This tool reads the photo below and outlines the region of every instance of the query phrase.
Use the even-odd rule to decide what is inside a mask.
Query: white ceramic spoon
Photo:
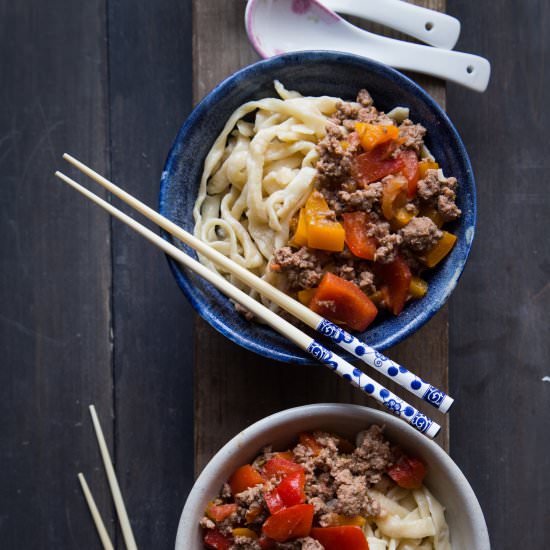
[[[459,20],[446,14],[419,6],[400,0],[319,0],[322,4],[336,12],[360,17],[400,31],[433,46],[448,49],[452,49],[455,45],[460,34],[461,26]]]
[[[253,46],[262,57],[267,57],[293,51],[316,50],[331,50],[347,52],[368,57],[396,68],[423,73],[455,82],[477,91],[483,92],[487,87],[490,75],[490,64],[488,60],[479,56],[420,45],[379,36],[361,29],[349,23],[315,0],[249,0],[245,15],[246,30]]]

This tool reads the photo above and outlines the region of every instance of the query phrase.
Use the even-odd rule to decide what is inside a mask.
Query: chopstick
[[[66,152],[62,157],[82,172],[159,226],[209,259],[233,274],[248,286],[254,289],[306,324],[373,368],[392,380],[399,385],[444,413],[448,412],[454,400],[443,391],[423,380],[407,369],[382,354],[331,322],[325,319],[305,306],[221,253],[146,205]]]
[[[79,472],[78,478],[91,514],[104,550],[115,550],[106,529],[104,523],[98,510],[94,499],[83,474]]]
[[[227,296],[246,308],[268,325],[328,367],[386,407],[390,412],[403,419],[419,431],[433,439],[441,429],[439,425],[414,407],[328,349],[259,302],[233,285],[221,275],[211,270],[132,218],[64,174],[57,171],[56,176],[118,219],[122,221],[164,252],[209,282]]]
[[[103,461],[112,496],[114,502],[125,544],[127,550],[137,550],[137,547],[120,489],[107,447],[99,419],[94,405],[89,405],[89,411]],[[83,474],[79,473],[78,478],[104,550],[114,550],[114,548],[97,507],[95,501]]]

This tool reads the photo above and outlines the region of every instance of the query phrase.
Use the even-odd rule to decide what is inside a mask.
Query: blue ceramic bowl
[[[161,179],[160,210],[162,214],[192,233],[194,224],[192,212],[203,167],[204,158],[229,117],[238,106],[250,100],[274,96],[273,79],[279,79],[289,90],[297,90],[306,95],[329,95],[353,100],[359,89],[366,88],[371,94],[377,107],[385,112],[398,105],[409,107],[411,119],[427,127],[426,143],[446,174],[455,176],[459,183],[457,204],[463,211],[462,217],[449,229],[458,236],[456,245],[448,257],[435,269],[428,273],[429,291],[423,299],[409,303],[398,317],[382,314],[360,337],[371,346],[380,350],[396,344],[416,331],[440,309],[455,287],[465,265],[474,236],[476,216],[475,182],[469,159],[462,141],[450,120],[432,98],[410,79],[389,67],[359,56],[335,52],[318,51],[287,54],[258,62],[235,73],[210,92],[194,110],[181,128],[169,153]],[[213,287],[169,260],[170,266],[178,284],[193,306],[208,323],[235,343],[266,357],[283,361],[304,364],[313,362],[312,358],[266,326],[247,321],[235,311],[232,303]]]

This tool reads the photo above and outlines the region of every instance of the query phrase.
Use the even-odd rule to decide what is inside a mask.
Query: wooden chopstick
[[[119,520],[120,526],[127,550],[137,550],[137,547],[132,529],[129,520],[124,502],[107,447],[103,433],[94,405],[90,405],[89,409],[105,469],[115,507]]]
[[[440,426],[414,407],[328,349],[259,302],[233,285],[221,275],[211,270],[129,216],[62,173],[57,171],[56,176],[133,229],[170,256],[205,279],[227,296],[248,309],[260,319],[308,353],[354,385],[370,395],[390,411],[403,419],[421,432],[432,438],[439,432]]]
[[[328,337],[341,347],[398,384],[444,413],[448,412],[454,400],[444,392],[433,386],[403,367],[329,321],[232,260],[160,214],[66,152],[62,157],[89,177],[159,226],[209,259],[237,277],[244,283],[281,307],[321,334]]]
[[[104,523],[98,510],[94,499],[85,478],[83,474],[79,472],[78,477],[85,498],[95,525],[104,550],[115,550],[108,534]]]

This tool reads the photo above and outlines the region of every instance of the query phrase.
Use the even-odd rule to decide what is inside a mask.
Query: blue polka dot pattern
[[[370,384],[365,385],[364,389],[367,393],[372,394],[374,392],[374,388],[375,389],[373,384],[369,383]]]
[[[417,390],[421,387],[421,382],[417,380],[414,380],[411,384],[412,389]]]
[[[407,417],[411,417],[413,415],[414,411],[415,410],[411,407],[409,406],[405,408],[404,413]]]
[[[380,396],[384,398],[386,398],[388,397],[390,392],[386,389],[382,389],[380,392]]]
[[[402,366],[400,366],[399,369],[400,372],[403,373],[407,373],[408,371],[409,370]]]
[[[361,346],[357,346],[355,349],[355,354],[359,356],[363,356],[365,353],[366,352],[365,347]]]
[[[398,369],[395,367],[390,367],[388,370],[388,374],[393,377],[395,377],[398,373]]]
[[[351,375],[347,374],[345,374],[344,373],[343,378],[347,380],[351,380],[352,379]]]

